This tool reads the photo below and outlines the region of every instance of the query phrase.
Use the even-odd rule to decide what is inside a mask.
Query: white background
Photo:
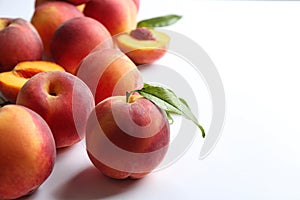
[[[186,35],[195,41],[206,51],[217,67],[224,84],[227,102],[226,120],[221,139],[212,153],[204,160],[198,160],[201,145],[203,141],[199,134],[191,147],[181,159],[167,169],[157,172],[139,181],[117,181],[103,177],[96,169],[92,167],[81,144],[59,152],[56,165],[53,173],[37,192],[27,199],[203,199],[207,200],[234,199],[252,200],[257,199],[284,199],[293,200],[300,199],[300,132],[299,128],[300,110],[300,97],[299,93],[300,83],[300,2],[290,1],[217,1],[183,0],[142,0],[139,19],[143,19],[173,13],[183,15],[182,21],[168,28]],[[22,17],[30,21],[33,10],[34,1],[16,0],[0,0],[0,17]]]

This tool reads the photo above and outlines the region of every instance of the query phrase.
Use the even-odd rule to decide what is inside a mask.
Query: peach
[[[134,63],[139,64],[148,64],[156,61],[165,55],[170,39],[168,35],[164,33],[151,29],[146,28],[138,28],[133,30],[129,33],[124,33],[117,36],[116,42],[121,51],[125,53]]]
[[[58,1],[56,0],[36,0],[35,3],[35,8],[41,4],[45,2],[52,1]],[[75,5],[76,5],[76,6],[79,10],[79,11],[83,12],[84,6],[85,8],[85,3],[81,3],[83,4],[77,4],[79,5],[73,4]],[[87,2],[87,0],[80,0],[80,2]]]
[[[34,25],[42,39],[44,47],[44,52],[47,57],[51,57],[50,48],[50,41],[51,41],[55,31],[62,23],[70,19],[75,17],[79,17],[83,16],[83,13],[79,11],[77,7],[71,4],[66,2],[56,1],[47,1],[37,6],[31,19],[31,23]]]
[[[13,70],[8,72],[4,72],[0,73],[0,90],[2,93],[3,97],[7,99],[10,103],[15,103],[19,91],[24,84],[33,76],[38,73],[46,71],[65,71],[62,67],[52,62],[44,61],[25,61],[17,64]]]
[[[94,51],[84,58],[79,67],[77,74],[77,76],[81,79],[88,85],[95,97],[96,104],[107,98],[107,97],[119,95],[125,95],[127,91],[131,91],[137,89],[143,88],[143,83],[141,74],[134,63],[124,54],[120,50],[116,49],[112,49],[107,48],[102,50]]]
[[[87,3],[89,0],[63,0],[65,1],[78,6],[79,5]]]
[[[87,2],[84,10],[84,14],[89,17],[92,17],[100,22],[108,29],[112,36],[120,33],[134,29],[136,26],[137,9],[135,3],[131,0],[91,0]]]
[[[140,5],[140,0],[133,0],[134,3],[137,9],[137,11],[139,11]]]
[[[15,199],[29,194],[38,189],[40,185],[44,183],[50,175],[53,169],[55,162],[56,153],[54,140],[50,129],[46,122],[36,113],[25,107],[17,105],[6,105],[0,109],[0,186],[0,199]]]
[[[168,121],[164,111],[159,108],[150,101],[138,95],[133,95],[128,100],[123,96],[116,96],[108,98],[98,104],[93,111],[88,119],[86,135],[86,146],[88,155],[92,163],[105,175],[117,179],[124,179],[129,178],[136,179],[144,177],[155,169],[163,159],[167,151],[170,138],[170,129]]]
[[[30,23],[25,20],[21,18],[11,19],[13,18],[0,18],[0,72],[6,71],[10,71],[18,62],[25,61],[39,60],[42,59],[43,49],[43,45],[40,37],[38,33],[34,27]]]
[[[110,34],[107,30],[102,24],[95,20],[91,18],[87,17],[77,17],[69,20],[65,22],[58,28],[53,37],[50,48],[54,61],[65,68],[69,73],[76,74],[78,66],[82,59],[86,56],[99,44],[111,38]]]
[[[34,76],[26,82],[19,92],[16,103],[27,107],[33,110],[42,116],[48,124],[53,134],[57,148],[66,147],[70,146],[80,141],[84,136],[86,123],[88,116],[95,105],[93,97],[88,87],[78,78],[70,73],[57,71],[51,72],[42,72]]]
[[[35,6],[35,8],[41,4],[45,2],[52,1],[56,1],[54,0],[35,0],[34,8]]]

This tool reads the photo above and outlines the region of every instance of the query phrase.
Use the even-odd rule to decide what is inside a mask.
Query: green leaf
[[[170,122],[170,124],[173,124],[174,123],[174,119],[172,117],[170,112],[166,112],[166,115],[167,117]]]
[[[137,26],[138,28],[143,27],[153,28],[158,27],[163,27],[168,26],[174,24],[179,20],[183,17],[182,16],[176,15],[172,14],[174,15],[169,15],[157,17],[144,20],[138,22]]]
[[[179,99],[181,102],[182,103],[187,107],[189,108],[189,106],[187,102],[185,102],[187,101],[182,98],[179,98]]]
[[[157,86],[153,86],[145,83],[143,88],[139,90],[136,90],[136,92],[140,93],[143,97],[151,101],[166,112],[168,119],[171,113],[181,115],[189,120],[190,120],[196,124],[201,131],[202,132],[202,136],[205,137],[205,132],[203,128],[199,123],[195,116],[194,116],[187,103],[184,99],[180,98],[177,97],[175,93],[171,90],[163,87]]]

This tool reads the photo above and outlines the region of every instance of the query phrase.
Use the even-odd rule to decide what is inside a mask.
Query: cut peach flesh
[[[154,39],[156,40],[145,40],[137,39],[133,37],[129,34],[125,33],[121,35],[116,39],[118,46],[121,50],[123,52],[129,57],[137,64],[146,64],[151,63],[161,58],[165,53],[170,40],[169,36],[161,32],[156,31],[151,29],[148,30],[152,33]]]
[[[22,62],[17,65],[16,66],[12,71],[0,73],[0,90],[5,98],[11,102],[13,103],[16,101],[17,95],[22,86],[33,76],[38,73],[42,72],[51,71],[65,71],[62,67],[54,63],[46,61],[29,61],[27,62]]]
[[[143,49],[152,48],[156,49],[159,48],[166,48],[170,40],[169,36],[161,32],[156,31],[149,29],[155,39],[156,40],[142,40],[136,39],[130,36],[128,33],[122,34],[117,38],[117,42],[118,42],[120,48],[124,47],[128,48],[129,52],[131,50]]]

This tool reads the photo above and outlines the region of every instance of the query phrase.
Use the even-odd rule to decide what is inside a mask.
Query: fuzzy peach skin
[[[77,6],[76,7],[81,11],[82,13],[85,5],[85,3],[80,4],[79,2],[86,2],[89,0],[77,0],[77,4],[75,3],[72,4]],[[35,3],[35,8],[41,4],[49,1],[60,1],[58,0],[36,0]],[[68,2],[68,1],[67,0],[64,2]],[[70,3],[71,3],[73,2],[69,2]],[[60,0],[62,1],[64,0]]]
[[[131,99],[127,102],[125,96],[115,96],[106,99],[98,104],[90,116],[88,120],[86,138],[86,146],[88,155],[92,163],[105,175],[117,179],[124,179],[128,178],[137,179],[145,176],[158,166],[163,159],[167,151],[170,138],[170,130],[169,123],[166,117],[165,112],[148,100],[140,97]]]
[[[54,140],[50,129],[45,121],[37,114],[31,110],[19,105],[6,105],[0,109],[0,170],[0,199],[15,199],[31,193],[38,189],[41,184],[43,184],[50,175],[53,169],[55,162],[56,152]]]
[[[103,50],[94,51],[84,58],[79,67],[77,74],[77,76],[85,82],[89,87],[94,95],[96,104],[100,102],[110,96],[125,95],[127,91],[131,91],[137,89],[143,88],[143,82],[141,74],[134,63],[124,54],[120,50],[116,49],[101,49]]]
[[[50,48],[50,41],[52,40],[54,33],[59,26],[64,22],[72,18],[78,17],[82,17],[83,13],[79,11],[77,7],[71,4],[66,2],[56,1],[48,1],[43,3],[36,7],[32,17],[31,22],[37,30],[43,42],[44,48],[44,52],[47,57],[51,57]]]
[[[78,6],[79,5],[81,5],[86,3],[90,0],[63,0],[65,1]]]
[[[152,63],[158,60],[164,56],[168,47],[170,41],[170,37],[166,34],[152,29],[144,28],[138,28],[133,30],[129,33],[124,33],[117,36],[116,42],[121,51],[125,53],[133,62],[139,65],[142,64],[147,64]]]
[[[17,96],[19,91],[22,87],[30,78],[38,73],[48,71],[66,71],[62,67],[52,62],[46,61],[25,61],[17,64],[13,70],[8,72],[4,72],[0,73],[0,91],[5,99],[12,103],[16,103]]]
[[[19,62],[24,61],[41,60],[43,53],[43,45],[40,37],[38,33],[34,27],[27,21],[21,18],[11,19],[13,18],[0,18],[0,72],[9,71]]]
[[[54,71],[56,72],[42,72],[36,75],[26,82],[19,92],[16,103],[27,107],[33,110],[42,116],[48,124],[53,134],[57,148],[66,147],[70,146],[80,141],[84,137],[86,122],[89,114],[95,105],[93,96],[87,86],[78,77],[66,72]]]
[[[35,8],[41,4],[49,1],[57,1],[55,0],[35,0],[34,8],[35,6]]]
[[[140,5],[140,0],[133,0],[134,4],[135,3],[137,10],[138,11],[139,11]]]
[[[50,50],[53,58],[55,62],[62,66],[69,72],[73,74],[76,74],[79,64],[83,58],[87,56],[96,46],[105,41],[111,38],[110,34],[107,30],[102,24],[95,20],[91,18],[87,17],[77,17],[69,20],[65,22],[57,29],[51,42]]]
[[[131,0],[91,0],[86,3],[84,10],[85,16],[91,17],[97,20],[103,24],[108,30],[112,36],[120,33],[134,29],[136,26],[137,9],[135,3]]]

